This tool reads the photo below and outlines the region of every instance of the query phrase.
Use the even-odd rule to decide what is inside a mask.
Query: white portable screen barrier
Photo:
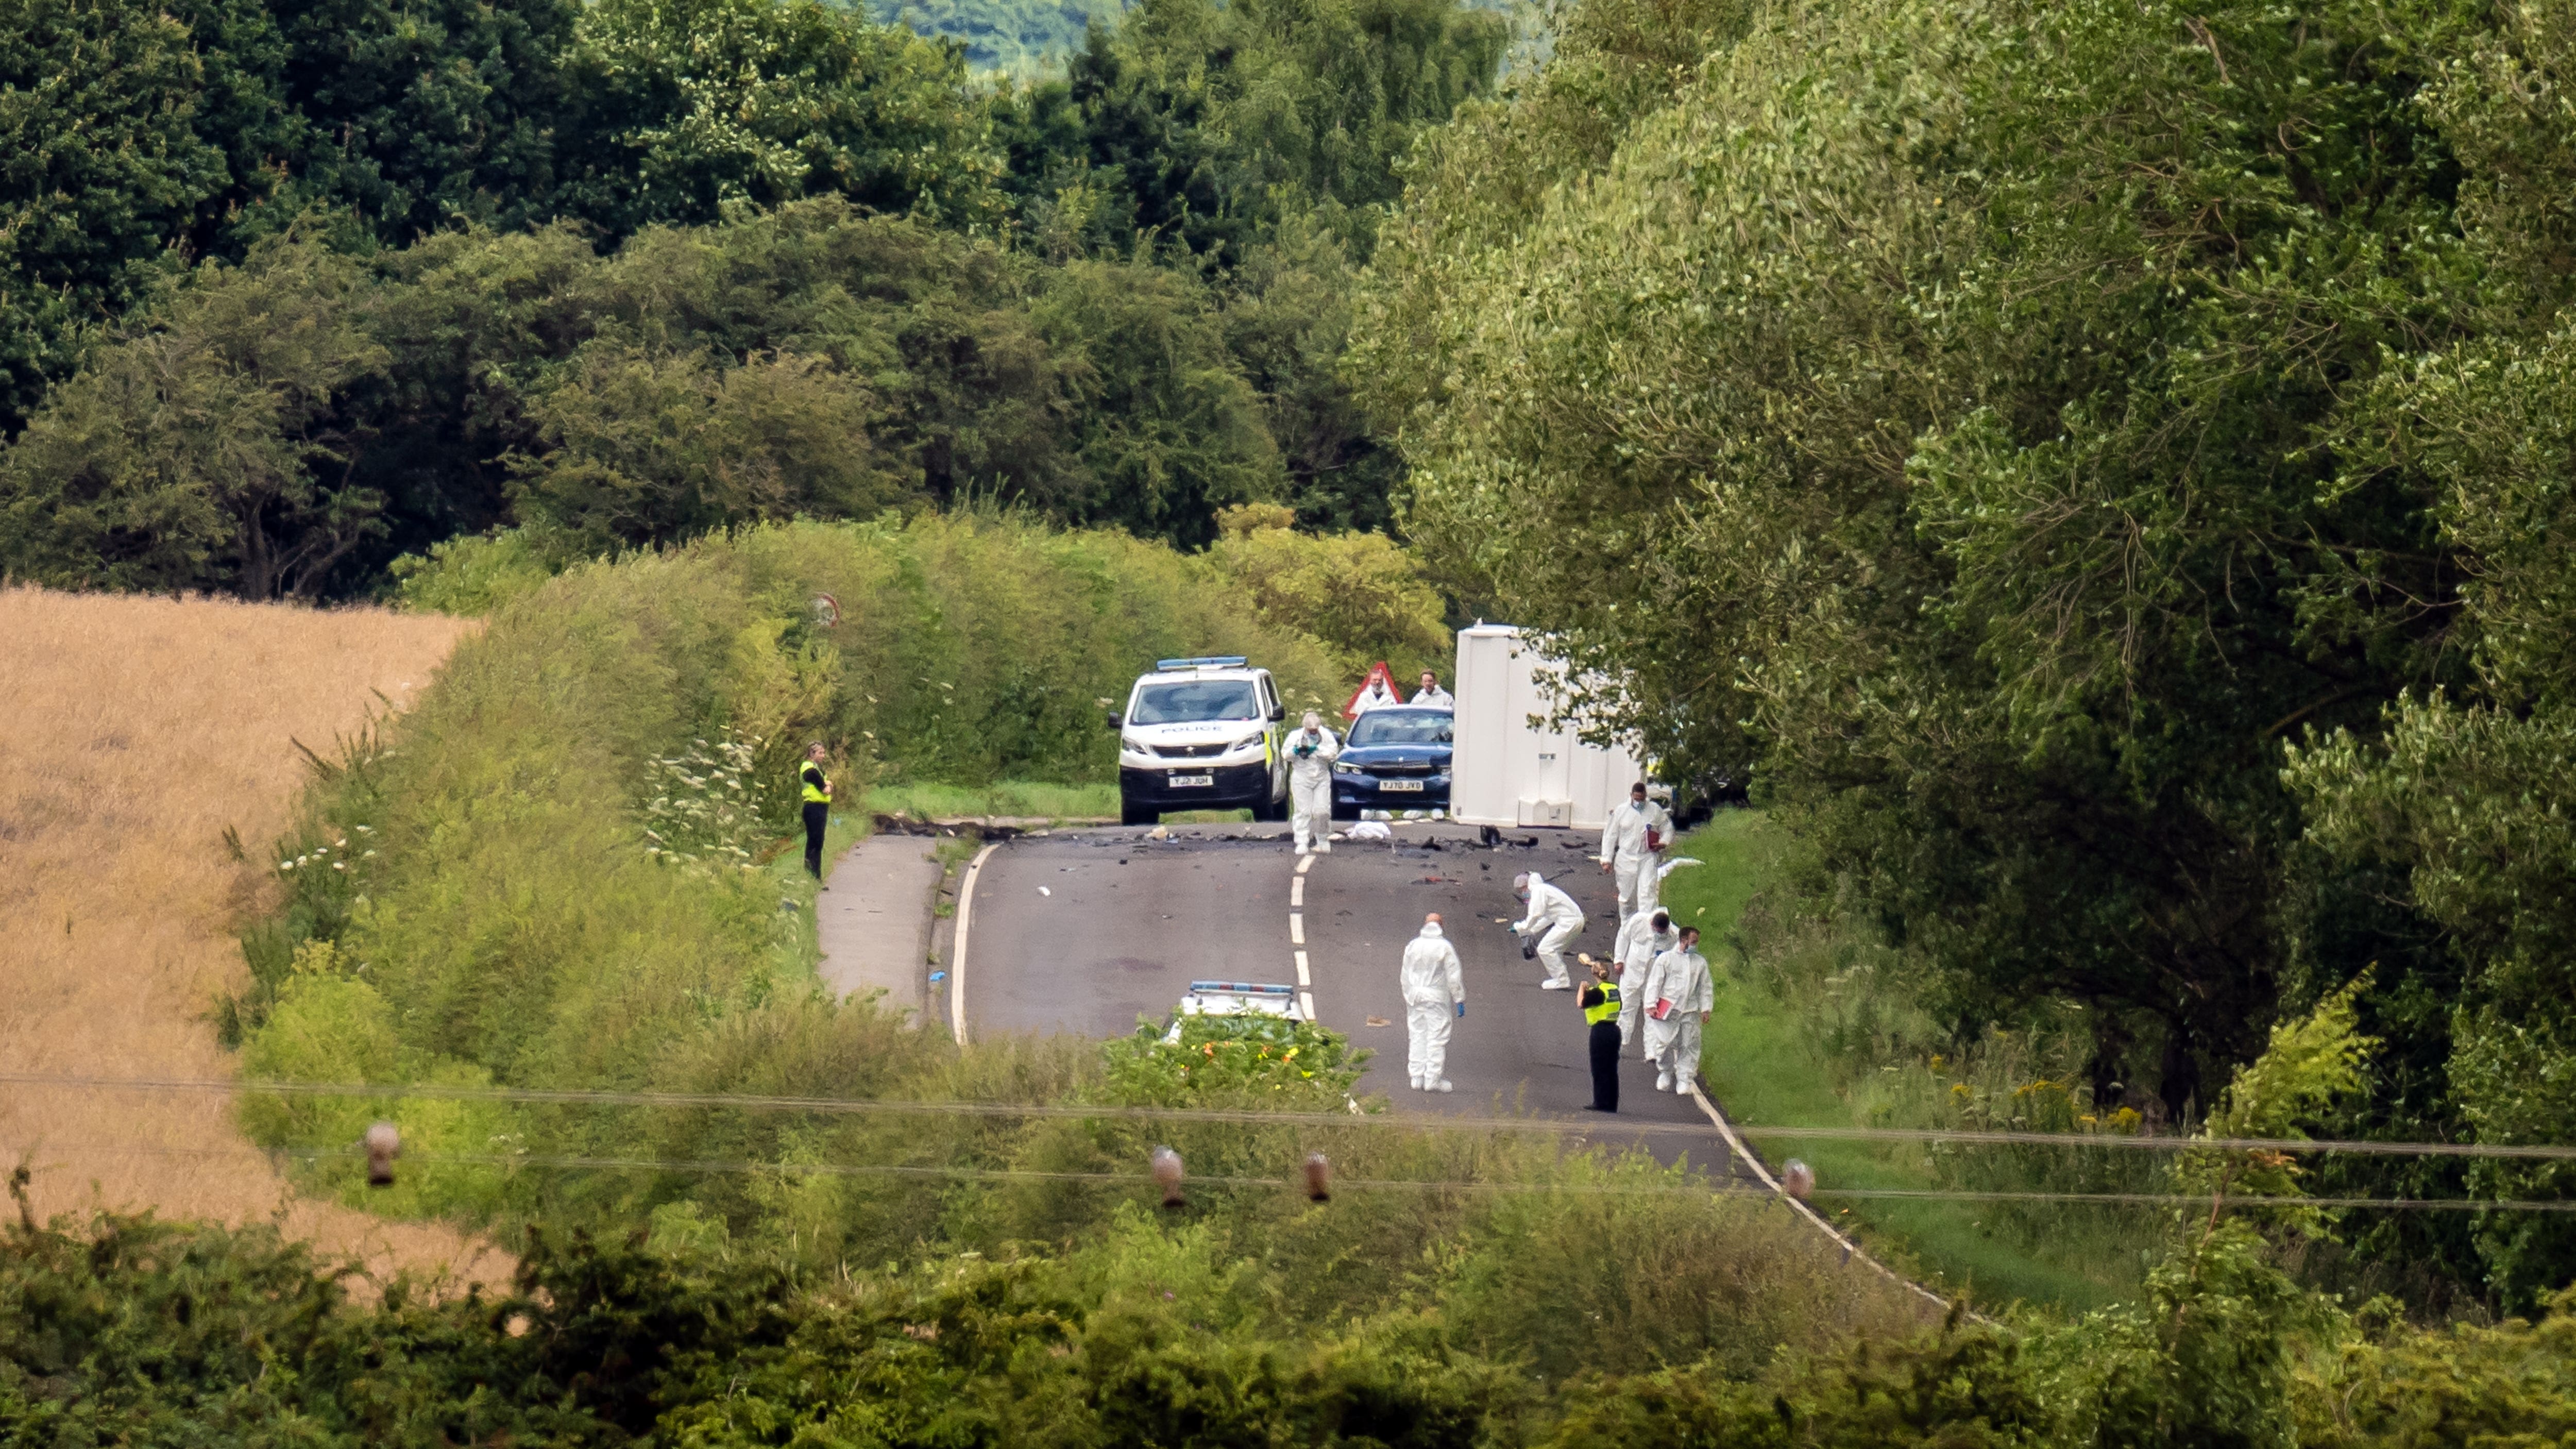
[[[1481,624],[1458,632],[1450,814],[1462,823],[1514,828],[1539,825],[1599,830],[1640,773],[1632,750],[1584,745],[1573,728],[1549,729],[1545,723],[1558,704],[1536,677],[1548,662],[1516,626]]]

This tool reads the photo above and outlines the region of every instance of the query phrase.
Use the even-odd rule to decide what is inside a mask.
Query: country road
[[[1194,977],[1301,984],[1311,995],[1316,1019],[1374,1053],[1359,1090],[1386,1094],[1397,1112],[1514,1113],[1574,1118],[1591,1098],[1583,1026],[1571,993],[1540,990],[1542,973],[1495,918],[1521,914],[1509,887],[1514,872],[1535,868],[1569,891],[1587,913],[1587,926],[1568,951],[1609,952],[1615,888],[1590,857],[1598,836],[1566,831],[1514,831],[1538,846],[1478,847],[1474,829],[1438,824],[1397,825],[1395,843],[1343,842],[1301,876],[1283,826],[1258,824],[1180,827],[1160,843],[1133,826],[1069,830],[1007,843],[988,858],[975,882],[963,986],[969,1034],[1072,1032],[1099,1038],[1134,1031],[1139,1016],[1162,1020]],[[1433,909],[1442,913],[1465,961],[1469,1010],[1453,1034],[1448,1067],[1454,1095],[1414,1093],[1404,1081],[1405,1038],[1396,971],[1401,951]],[[1653,1073],[1631,1050],[1622,1067],[1622,1119],[1708,1125],[1689,1097],[1653,1091]],[[1658,1154],[1714,1161],[1715,1133],[1706,1144],[1658,1133]]]

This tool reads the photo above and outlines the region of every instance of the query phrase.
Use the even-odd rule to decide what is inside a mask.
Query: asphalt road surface
[[[1160,843],[1133,827],[1066,830],[1004,844],[986,861],[974,884],[968,957],[960,968],[969,1035],[1070,1032],[1099,1038],[1134,1031],[1140,1016],[1161,1022],[1195,977],[1300,984],[1311,994],[1314,1018],[1375,1053],[1358,1090],[1387,1095],[1396,1111],[1529,1115],[1605,1121],[1580,1109],[1591,1100],[1585,1028],[1572,991],[1542,991],[1543,968],[1520,957],[1517,939],[1496,921],[1523,914],[1510,889],[1514,873],[1533,868],[1574,895],[1588,922],[1566,951],[1610,952],[1616,888],[1592,858],[1598,834],[1557,830],[1511,831],[1506,838],[1540,843],[1481,848],[1473,828],[1419,823],[1394,826],[1395,843],[1343,841],[1301,876],[1284,827],[1264,824],[1177,827]],[[1446,1068],[1454,1094],[1416,1093],[1405,1082],[1406,1043],[1397,971],[1403,947],[1436,909],[1464,960],[1469,1012],[1455,1025]],[[1689,1097],[1655,1091],[1653,1073],[1631,1047],[1623,1060],[1621,1120],[1708,1125]],[[1666,1133],[1649,1138],[1659,1155],[1711,1162],[1718,1148],[1713,1129],[1704,1141]]]

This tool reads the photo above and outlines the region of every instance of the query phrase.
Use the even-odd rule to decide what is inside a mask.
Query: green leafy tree
[[[1076,261],[1050,273],[1031,310],[1037,327],[1059,359],[1077,430],[1072,444],[1084,472],[1035,501],[1067,521],[1116,524],[1137,534],[1195,548],[1213,540],[1218,508],[1277,495],[1282,483],[1275,445],[1263,426],[1259,399],[1243,376],[1205,292],[1187,275],[1139,258],[1130,262]]]
[[[2547,4],[2513,9],[2444,70],[2425,103],[2461,156],[2463,244],[2480,282],[2471,314],[2476,335],[2382,373],[2351,413],[2340,441],[2350,461],[2335,490],[2356,495],[2401,482],[2424,490],[2439,556],[2456,590],[2444,643],[2469,665],[2439,688],[2402,695],[2372,725],[2338,726],[2290,752],[2287,775],[2307,807],[2309,841],[2331,858],[2388,874],[2388,890],[2432,923],[2430,1037],[2452,1128],[2493,1143],[2567,1142],[2576,1131],[2576,909],[2576,797],[2569,785],[2576,752],[2576,600],[2568,563],[2576,538],[2576,335],[2564,307],[2576,297],[2576,225],[2568,211],[2576,157],[2561,98],[2576,79],[2576,9]],[[2576,1231],[2549,1214],[2482,1219],[2474,1233],[2487,1283],[2522,1308],[2576,1275]],[[2564,1165],[2479,1162],[2462,1176],[2470,1189],[2507,1197],[2564,1197],[2576,1183]],[[2357,557],[2355,585],[2396,591],[2409,579],[2403,559]]]
[[[1040,198],[1086,177],[1106,199],[1105,232],[1123,245],[1139,231],[1233,264],[1287,216],[1325,206],[1347,244],[1364,256],[1377,215],[1402,191],[1396,166],[1422,132],[1496,85],[1509,31],[1501,15],[1437,0],[1272,0],[1220,5],[1201,0],[1143,0],[1114,27],[1095,26],[1058,85],[1039,85],[1020,94],[1017,167]],[[1069,106],[1080,118],[1078,151],[1053,151],[1076,139],[1047,122]]]
[[[566,65],[576,115],[568,119],[558,206],[619,236],[655,222],[708,223],[742,206],[770,206],[810,196],[836,193],[877,211],[915,213],[963,227],[996,219],[1001,158],[990,145],[982,111],[967,94],[965,69],[956,49],[814,0],[614,0],[585,10],[576,46]]]
[[[705,353],[667,355],[596,342],[576,356],[562,381],[530,402],[547,453],[522,461],[521,513],[558,529],[586,553],[685,537],[744,522],[798,515],[868,518],[903,497],[901,480],[880,471],[868,434],[879,408],[869,389],[819,359],[791,354],[760,355],[740,364],[720,364]]]
[[[295,127],[278,118],[274,71],[283,47],[271,17],[256,4],[221,0],[142,7],[110,0],[15,0],[0,10],[0,173],[0,432],[15,433],[51,381],[71,371],[86,331],[111,322],[152,289],[167,254],[218,243],[233,212],[262,202],[277,182],[264,168],[294,145]]]
[[[268,0],[283,45],[275,71],[280,99],[300,134],[298,145],[267,162],[287,168],[294,197],[346,210],[367,237],[395,246],[466,221],[518,228],[556,215],[557,150],[570,132],[565,63],[583,7],[573,0]]]
[[[387,357],[350,305],[365,283],[358,265],[303,237],[259,243],[243,268],[206,266],[181,283],[148,319],[106,345],[79,376],[55,391],[8,454],[0,478],[0,552],[29,577],[59,585],[122,588],[226,588],[254,598],[317,595],[335,565],[375,531],[382,496],[348,480],[362,438],[339,427],[338,400],[386,367]]]
[[[1298,631],[1330,648],[1345,677],[1355,679],[1375,661],[1390,661],[1404,683],[1426,668],[1446,674],[1453,655],[1453,638],[1442,620],[1441,600],[1402,549],[1382,534],[1346,532],[1319,536],[1294,531],[1295,513],[1282,505],[1246,504],[1222,510],[1217,517],[1223,535],[1207,550],[1207,563],[1245,595],[1264,622]]]

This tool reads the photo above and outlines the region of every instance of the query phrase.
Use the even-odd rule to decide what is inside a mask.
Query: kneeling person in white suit
[[[1696,949],[1700,934],[1696,927],[1684,927],[1676,946],[1659,954],[1648,968],[1642,993],[1647,1014],[1644,1026],[1646,1058],[1658,1065],[1657,1090],[1689,1093],[1700,1057],[1703,1026],[1713,1014],[1714,984],[1707,961]]]
[[[1409,1085],[1416,1090],[1451,1091],[1453,1086],[1444,1074],[1446,1050],[1454,1019],[1463,1018],[1465,1002],[1462,962],[1454,946],[1445,936],[1438,913],[1428,914],[1419,935],[1404,948],[1399,980],[1407,1014]]]

